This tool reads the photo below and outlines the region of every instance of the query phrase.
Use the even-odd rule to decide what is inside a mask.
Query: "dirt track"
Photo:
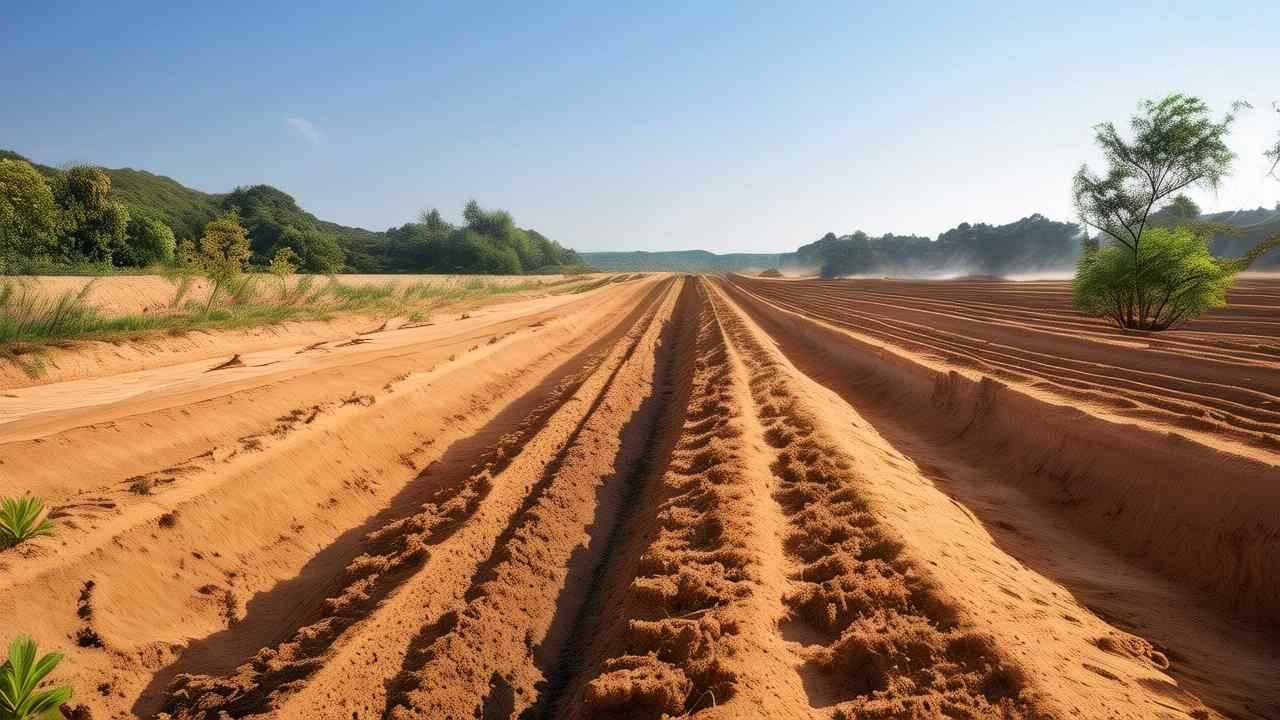
[[[1074,718],[1280,718],[1280,642],[1268,620],[1280,616],[1280,503],[1275,451],[1280,321],[1249,309],[1130,347],[1131,340],[1062,311],[1061,288],[939,283],[826,283],[650,276],[575,295],[507,303],[430,326],[376,333],[357,344],[309,342],[243,355],[241,365],[211,372],[208,360],[15,390],[0,402],[0,473],[55,505],[58,534],[0,554],[0,641],[21,630],[70,655],[59,673],[96,717],[463,718]],[[1244,287],[1259,308],[1280,300],[1274,284]],[[1110,382],[1124,402],[1101,401]]]

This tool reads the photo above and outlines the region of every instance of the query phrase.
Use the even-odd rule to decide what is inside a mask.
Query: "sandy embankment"
[[[384,321],[392,328],[408,323],[405,318],[388,318],[376,311],[339,313],[330,319],[289,321],[276,325],[226,330],[171,333],[154,332],[120,340],[60,342],[14,360],[0,361],[0,390],[124,373],[155,367],[288,346],[346,339],[379,328]],[[159,275],[96,277],[63,276],[15,277],[4,280],[26,284],[42,297],[53,298],[89,287],[85,301],[105,317],[133,314],[160,314],[171,312],[177,284]],[[420,283],[449,289],[479,282],[509,287],[533,282],[542,286],[420,307],[434,316],[449,312],[455,304],[471,308],[544,295],[575,279],[567,276],[343,275],[335,277],[344,286],[393,285],[400,291]],[[201,303],[207,298],[209,286],[205,279],[195,277],[183,301]],[[279,285],[274,277],[264,275],[257,280],[257,292],[268,301],[275,301]],[[288,282],[292,288],[305,278],[318,289],[331,281],[326,276],[292,276]]]
[[[159,275],[114,275],[102,277],[78,276],[8,276],[4,280],[32,285],[45,295],[56,296],[66,292],[79,292],[86,286],[91,286],[87,301],[107,316],[161,312],[170,308],[178,283]],[[333,276],[341,284],[355,287],[393,283],[402,288],[418,283],[448,286],[477,281],[502,285],[522,284],[528,282],[557,283],[567,278],[563,275],[477,276],[473,275],[408,275],[344,274]],[[210,285],[204,277],[194,277],[183,300],[201,303],[207,300]],[[259,293],[270,295],[280,288],[275,276],[261,275],[257,280]],[[321,275],[300,276],[296,275],[286,280],[291,290],[304,278],[309,278],[314,287],[329,283],[329,277]]]

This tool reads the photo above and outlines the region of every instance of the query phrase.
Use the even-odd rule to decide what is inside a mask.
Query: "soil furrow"
[[[1241,280],[1233,307],[1166,334],[1124,333],[1071,311],[1063,283],[840,281],[623,275],[585,281],[590,293],[571,299],[541,296],[404,329],[377,328],[342,346],[278,342],[212,374],[208,360],[24,388],[0,419],[0,468],[19,478],[19,492],[50,500],[54,533],[0,552],[0,642],[21,631],[66,657],[50,681],[74,686],[77,718],[337,720],[678,720],[913,718],[1173,720],[1280,719],[1275,617],[1280,608],[1279,378],[1275,282]]]
[[[1009,659],[990,636],[963,622],[958,608],[925,577],[900,538],[878,521],[865,497],[853,461],[817,428],[814,417],[792,390],[787,369],[748,333],[734,312],[716,298],[729,337],[748,369],[751,395],[760,416],[765,443],[775,451],[770,468],[776,483],[773,495],[786,519],[784,546],[791,565],[790,586],[784,600],[789,615],[781,633],[802,646],[810,705],[831,709],[833,718],[890,717],[925,717],[937,711],[969,717],[1028,718],[1038,715],[1023,669]]]
[[[965,503],[965,535],[991,533],[1007,558],[969,579],[970,565],[982,571],[979,551],[963,552],[943,522],[911,526],[909,548],[935,546],[936,570],[953,575],[942,588],[965,588],[977,598],[996,589],[1008,597],[975,602],[979,609],[1004,605],[991,626],[1000,634],[1017,627],[1019,636],[1037,639],[1020,652],[1039,681],[1045,667],[1062,679],[1075,676],[1096,695],[1082,698],[1056,677],[1045,684],[1055,704],[1084,708],[1100,704],[1114,717],[1151,717],[1155,706],[1177,706],[1200,717],[1266,718],[1280,708],[1280,686],[1262,669],[1278,661],[1265,630],[1240,618],[1245,602],[1271,603],[1267,584],[1274,531],[1253,532],[1271,522],[1274,472],[1184,441],[1144,437],[1132,427],[1118,434],[1110,423],[1016,395],[988,381],[970,383],[954,374],[942,375],[835,330],[773,308],[727,285],[728,293],[797,369],[835,391],[894,443],[885,476],[916,464],[924,484],[946,488]],[[1231,472],[1231,501],[1223,503],[1218,485],[1182,481],[1175,492],[1166,485],[1176,479],[1205,477]],[[1213,591],[1228,610],[1210,610],[1197,595],[1207,575],[1215,576]],[[1164,568],[1180,585],[1134,565],[1137,557]],[[954,568],[941,559],[963,554],[963,564]],[[1099,546],[1098,537],[1108,540],[1120,553]],[[828,422],[839,414],[830,408],[822,416]]]
[[[1270,432],[1280,425],[1280,412],[1264,407],[1280,398],[1260,391],[1249,385],[1229,385],[1213,382],[1191,381],[1181,376],[1110,365],[1095,361],[1077,362],[1049,353],[1023,350],[1015,344],[998,344],[994,341],[976,341],[971,336],[939,330],[925,324],[903,321],[884,314],[857,311],[846,305],[809,298],[792,297],[785,300],[788,307],[900,344],[938,352],[953,360],[968,360],[983,368],[1023,380],[1044,378],[1078,389],[1105,389],[1108,395],[1118,395],[1139,403],[1195,417],[1205,413],[1206,408],[1214,412],[1214,419],[1254,432]],[[784,299],[772,293],[766,295],[776,300]]]
[[[594,645],[583,672],[567,692],[561,708],[565,718],[655,718],[681,716],[724,705],[735,696],[743,673],[751,672],[742,626],[751,622],[751,598],[760,586],[760,559],[749,512],[743,512],[752,490],[739,462],[745,450],[733,374],[721,330],[702,295],[689,402],[671,458],[643,512],[651,518],[643,535],[635,540],[644,549],[635,562],[634,575]]]
[[[629,484],[638,481],[633,472],[661,406],[653,385],[659,369],[659,352],[674,355],[670,322],[679,291],[677,287],[667,298],[638,342],[631,348],[564,447],[547,465],[543,475],[470,583],[465,606],[450,613],[415,642],[416,649],[394,683],[385,717],[396,719],[455,717],[514,717],[543,704],[548,675],[568,638],[565,618],[577,618],[594,573],[621,512],[621,503]]]
[[[179,675],[169,693],[165,709],[176,717],[213,718],[223,711],[236,718],[268,711],[305,688],[311,676],[326,665],[330,654],[363,620],[388,606],[385,600],[443,565],[453,573],[474,572],[463,570],[484,547],[492,547],[496,534],[485,534],[496,518],[509,514],[508,504],[518,502],[528,488],[529,466],[541,460],[524,454],[528,449],[563,445],[562,428],[585,412],[585,408],[636,341],[637,327],[644,327],[653,316],[659,296],[652,296],[632,313],[629,331],[603,356],[587,362],[580,372],[560,383],[550,398],[482,455],[443,457],[442,467],[425,469],[437,488],[418,512],[380,527],[367,535],[361,553],[341,573],[341,587],[324,601],[323,617],[297,631],[286,643],[264,649],[228,677]],[[363,698],[344,698],[372,712],[379,701],[375,692]],[[354,711],[338,710],[330,703],[328,712],[349,718]],[[298,717],[318,717],[311,710]],[[314,694],[297,699],[306,704]],[[437,556],[444,553],[447,559],[439,563]],[[459,551],[464,565],[457,566]],[[382,690],[382,679],[373,685]]]

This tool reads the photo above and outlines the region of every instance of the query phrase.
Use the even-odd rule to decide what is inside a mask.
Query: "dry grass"
[[[50,345],[73,340],[94,339],[109,340],[145,336],[157,333],[179,334],[189,331],[266,326],[293,320],[324,320],[340,313],[367,313],[419,321],[433,308],[453,303],[544,288],[551,292],[574,292],[598,285],[588,279],[571,278],[558,281],[535,280],[504,282],[482,277],[419,280],[407,283],[393,279],[377,284],[345,284],[337,275],[326,278],[305,275],[283,292],[248,273],[228,284],[210,308],[190,297],[193,275],[170,276],[175,292],[165,311],[107,316],[90,302],[94,282],[53,295],[42,293],[36,281],[17,279],[0,281],[0,359],[20,363],[28,373],[40,374],[39,351]]]

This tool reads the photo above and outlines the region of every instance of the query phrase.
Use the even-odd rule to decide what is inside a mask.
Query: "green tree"
[[[236,210],[248,232],[254,264],[267,265],[280,247],[288,247],[296,254],[299,267],[305,271],[330,273],[341,270],[346,256],[335,233],[323,228],[316,218],[300,208],[293,197],[271,186],[238,187],[223,200],[223,206],[228,210]]]
[[[839,239],[830,233],[829,248],[824,255],[825,260],[820,269],[820,276],[824,278],[833,278],[865,272],[872,266],[872,254],[869,237],[860,229],[847,239]]]
[[[288,249],[293,252],[300,268],[309,272],[332,273],[342,269],[344,255],[334,235],[313,229],[300,229],[294,226],[284,226],[272,248],[273,255],[282,249]]]
[[[1235,156],[1225,143],[1234,117],[1230,115],[1215,123],[1206,104],[1199,99],[1175,93],[1159,101],[1142,101],[1139,113],[1130,119],[1133,140],[1125,139],[1111,122],[1095,126],[1095,138],[1109,166],[1105,175],[1097,175],[1084,165],[1073,178],[1076,209],[1086,224],[1099,230],[1108,242],[1105,247],[1086,246],[1077,271],[1080,276],[1075,296],[1080,309],[1109,316],[1121,327],[1137,329],[1163,329],[1170,326],[1166,309],[1171,301],[1163,291],[1171,268],[1195,266],[1199,252],[1194,243],[1176,242],[1163,235],[1162,245],[1150,252],[1143,248],[1151,214],[1167,204],[1177,192],[1194,185],[1215,186],[1229,171]],[[1188,309],[1212,303],[1211,298],[1204,303],[1188,302]],[[1127,260],[1120,264],[1115,254],[1127,253]],[[1180,260],[1170,253],[1191,253]],[[1212,288],[1213,282],[1196,287]],[[1195,312],[1189,309],[1178,318]]]
[[[1179,220],[1193,220],[1197,218],[1201,215],[1201,209],[1193,200],[1184,194],[1180,193],[1174,197],[1169,206],[1170,215]]]
[[[1153,227],[1144,232],[1137,259],[1125,246],[1113,244],[1082,256],[1073,283],[1073,298],[1077,307],[1091,314],[1106,317],[1122,327],[1129,327],[1133,291],[1150,301],[1150,307],[1144,314],[1143,330],[1164,330],[1209,310],[1226,305],[1226,293],[1241,261],[1214,259],[1209,250],[1206,236],[1185,225],[1175,228]]]
[[[0,159],[0,271],[17,259],[30,259],[57,254],[56,234],[58,229],[58,213],[53,194],[47,182],[30,163],[20,160]]]
[[[176,244],[174,233],[167,225],[157,219],[137,217],[130,219],[127,228],[126,250],[119,259],[122,264],[143,267],[156,263],[167,263],[174,259]]]
[[[233,212],[208,223],[197,248],[188,252],[187,263],[192,264],[210,280],[211,286],[206,311],[210,310],[217,295],[224,286],[243,272],[244,266],[251,254],[246,230],[240,223],[238,215]]]
[[[67,255],[79,257],[95,262],[111,262],[115,253],[125,251],[129,213],[124,205],[110,199],[111,181],[109,176],[99,168],[84,166],[70,168],[56,183],[55,194],[63,213],[63,226],[70,244]]]

